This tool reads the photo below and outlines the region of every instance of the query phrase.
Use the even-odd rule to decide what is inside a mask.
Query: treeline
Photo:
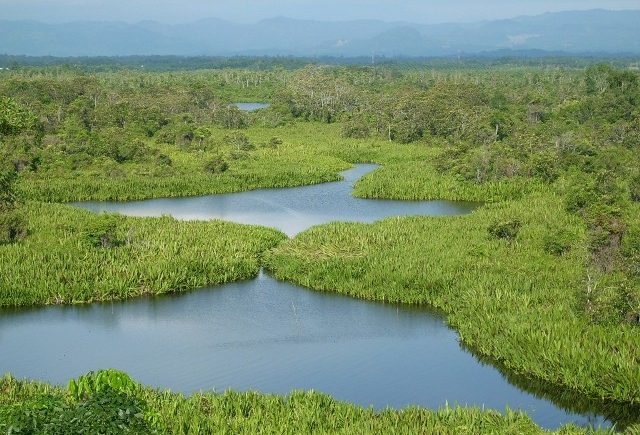
[[[11,55],[0,54],[0,68],[15,70],[40,67],[61,67],[87,72],[104,72],[126,70],[143,70],[159,72],[209,69],[241,69],[264,70],[279,68],[290,70],[299,69],[311,64],[320,65],[349,66],[367,66],[374,65],[387,67],[447,69],[458,68],[485,68],[499,66],[555,67],[584,68],[602,62],[621,68],[638,64],[638,57],[610,54],[577,56],[536,50],[522,51],[503,50],[481,54],[441,57],[411,58],[378,56],[344,57],[252,56],[235,56],[227,57],[205,56],[183,56],[167,55],[137,56],[92,57],[88,56],[70,57]]]

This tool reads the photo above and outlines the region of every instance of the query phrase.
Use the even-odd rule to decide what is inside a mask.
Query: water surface
[[[357,404],[376,407],[418,405],[435,408],[449,404],[473,405],[504,410],[506,406],[525,410],[541,425],[552,428],[568,422],[601,424],[604,419],[588,412],[581,415],[569,412],[512,384],[493,366],[484,364],[459,346],[457,333],[447,327],[442,316],[430,310],[362,301],[335,294],[314,292],[261,275],[256,279],[178,295],[76,307],[51,307],[37,310],[5,311],[0,317],[0,372],[62,384],[72,377],[101,368],[116,368],[126,371],[143,383],[187,393],[203,390],[249,390],[285,394],[294,389],[314,389]]]
[[[386,217],[405,215],[427,215],[450,216],[466,214],[477,208],[478,203],[443,201],[406,201],[361,199],[352,196],[353,183],[365,174],[375,169],[378,165],[362,164],[342,173],[343,181],[301,187],[277,189],[262,189],[245,192],[183,198],[172,198],[127,202],[83,202],[74,204],[97,212],[115,212],[135,216],[158,216],[169,214],[179,219],[221,219],[241,223],[262,225],[276,228],[291,236],[312,226],[337,221],[372,222]]]
[[[259,102],[250,102],[246,103],[232,103],[232,106],[234,106],[243,111],[247,111],[250,112],[270,107],[271,103]]]

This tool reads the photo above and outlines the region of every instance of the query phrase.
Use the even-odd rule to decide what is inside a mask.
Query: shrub
[[[570,250],[572,246],[573,236],[567,231],[561,228],[549,228],[543,238],[543,245],[546,252],[555,255],[562,255]]]
[[[552,153],[546,152],[542,152],[532,156],[530,162],[530,172],[532,176],[537,177],[545,181],[550,183],[556,180],[560,174],[558,166],[558,157]]]
[[[70,382],[67,397],[59,395],[54,392],[45,394],[7,406],[0,405],[0,430],[9,433],[32,434],[94,434],[115,435],[125,433],[143,434],[154,433],[152,413],[148,411],[147,403],[137,395],[139,387],[128,375],[114,370],[105,370],[83,376]]]
[[[0,212],[0,245],[5,244],[13,243],[22,239],[27,235],[27,229],[26,220],[20,211],[15,210],[4,212]]]
[[[341,133],[342,137],[349,138],[362,139],[370,137],[370,127],[363,122],[351,121],[344,124],[343,128]]]
[[[250,151],[255,149],[255,145],[250,142],[249,138],[245,134],[237,132],[231,135],[225,136],[224,140],[234,147],[239,151]]]
[[[172,166],[172,160],[168,155],[164,154],[159,154],[157,158],[158,163],[162,165],[168,166]]]
[[[272,148],[276,148],[284,142],[279,138],[277,137],[272,137],[269,141],[267,145],[267,146]]]
[[[73,400],[78,401],[86,400],[94,396],[99,393],[107,391],[113,391],[130,395],[135,393],[139,387],[126,373],[112,369],[107,369],[89,373],[81,376],[77,379],[72,379],[68,385],[68,390],[69,394]]]
[[[97,216],[84,230],[84,237],[92,247],[111,248],[124,244],[118,235],[118,219],[117,215],[103,214]]]
[[[221,157],[218,156],[208,161],[205,165],[205,170],[210,173],[214,174],[218,174],[223,173],[227,171],[229,167],[228,163]]]
[[[622,251],[627,269],[633,274],[640,277],[640,224],[633,224],[629,226],[622,239]]]
[[[497,221],[491,224],[488,229],[490,235],[498,239],[512,240],[516,238],[521,227],[521,222],[517,219],[510,220],[502,221]]]

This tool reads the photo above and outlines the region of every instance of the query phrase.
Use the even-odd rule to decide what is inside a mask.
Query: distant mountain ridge
[[[466,24],[446,24],[430,25],[370,20],[331,22],[292,19],[281,17],[263,20],[253,24],[239,24],[212,18],[185,24],[171,25],[148,21],[132,24],[117,22],[75,22],[64,24],[48,24],[32,21],[14,21],[0,20],[0,54],[51,56],[201,55],[217,56],[244,55],[337,56],[445,56],[460,53],[469,54],[500,50],[537,50],[569,53],[621,53],[640,54],[640,10],[619,11],[591,10],[561,12]]]

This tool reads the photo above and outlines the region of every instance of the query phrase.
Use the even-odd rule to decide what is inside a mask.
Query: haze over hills
[[[131,24],[116,22],[74,22],[66,24],[48,24],[32,21],[12,21],[0,20],[0,53],[6,54],[44,56],[189,55],[282,55],[305,56],[368,56],[373,54],[387,56],[443,56],[461,53],[471,54],[499,50],[540,50],[572,54],[582,53],[640,54],[640,10],[618,11],[592,10],[561,12],[468,24],[444,24],[430,25],[369,20],[334,22],[300,20],[281,17],[263,20],[253,24],[239,24],[217,19],[205,19],[191,23],[171,25],[148,21]]]

